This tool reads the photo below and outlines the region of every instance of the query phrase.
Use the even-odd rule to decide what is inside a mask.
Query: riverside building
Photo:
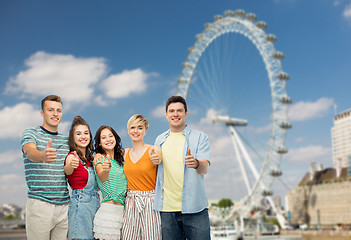
[[[339,167],[346,168],[351,166],[351,109],[348,110],[334,116],[334,125],[331,130],[332,137],[333,159],[333,164],[335,169]]]
[[[286,197],[286,205],[289,212],[289,222],[294,225],[298,225],[307,224],[311,229],[330,228],[338,228],[342,227],[347,229],[351,229],[351,213],[350,209],[351,203],[351,109],[348,110],[334,116],[334,125],[331,130],[333,155],[333,168],[326,168],[325,170],[321,164],[317,165],[312,162],[309,170],[294,190],[289,191]]]
[[[323,169],[322,164],[315,168],[315,163],[311,163],[310,171],[307,172],[297,187],[293,190],[289,191],[286,197],[286,204],[290,217],[290,224],[295,225],[308,225],[310,229],[334,229],[341,226],[347,229],[351,229],[351,213],[350,209],[351,197],[351,177],[348,173],[348,169],[339,167]]]

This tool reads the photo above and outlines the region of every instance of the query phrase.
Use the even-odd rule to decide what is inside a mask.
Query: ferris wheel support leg
[[[271,197],[267,197],[267,199],[271,206],[273,210],[276,214],[277,219],[282,229],[286,229],[287,225],[286,227],[286,220],[285,218],[276,207],[272,198]]]
[[[254,175],[255,179],[258,180],[259,176],[258,172],[253,162],[246,149],[242,143],[238,135],[233,126],[228,126],[230,127],[230,131],[234,134],[232,134],[234,137],[239,146],[239,147],[243,154],[245,159],[247,162],[249,166],[251,171]]]
[[[272,208],[275,213],[277,217],[278,223],[279,221],[280,226],[282,229],[286,229],[286,220],[285,218],[276,207],[272,198],[271,197],[267,197],[267,199]]]
[[[241,222],[239,218],[235,218],[234,222],[235,230],[237,234],[237,236],[240,236],[241,234]]]
[[[232,137],[234,138],[233,141],[236,145],[237,148],[239,146],[241,152],[243,153],[244,157],[248,164],[250,168],[256,179],[256,181],[258,180],[259,176],[258,172],[249,155],[246,150],[233,126],[229,126],[231,133]],[[286,228],[286,222],[285,218],[277,209],[271,197],[267,197],[267,199],[273,210],[275,212],[280,225],[282,228]],[[243,165],[241,157],[239,163]],[[244,171],[247,177],[247,175],[246,170],[242,170],[242,172]],[[239,153],[239,150],[236,149],[236,153],[238,151]]]
[[[243,236],[244,234],[244,227],[245,229],[244,222],[244,217],[242,216],[240,216],[240,235]]]
[[[242,172],[245,184],[249,194],[251,192],[251,188],[248,177],[246,170],[244,166],[242,158],[240,153],[238,144],[235,137],[236,133],[233,127],[231,125],[230,127],[232,140],[236,156],[238,160],[241,171]]]

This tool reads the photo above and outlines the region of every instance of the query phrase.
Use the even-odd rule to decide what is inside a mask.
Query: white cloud
[[[25,205],[27,189],[24,174],[19,175],[15,174],[8,174],[4,175],[0,175],[0,192],[5,193],[7,194],[0,194],[0,203],[2,204],[9,203],[16,204],[20,206],[24,206]]]
[[[162,105],[160,106],[159,106],[152,111],[152,116],[156,118],[164,118],[165,116],[165,107],[166,106]]]
[[[12,187],[11,184],[12,182],[17,183],[23,182],[24,180],[24,173],[23,175],[11,174],[7,174],[5,175],[0,175],[0,182],[5,184],[8,185],[9,185],[9,189],[13,188]],[[3,190],[4,188],[5,187],[0,188]]]
[[[285,3],[289,3],[293,4],[297,1],[295,0],[274,0],[272,1],[276,4]]]
[[[8,151],[0,153],[0,165],[5,164],[12,164],[16,163],[19,159],[22,159],[22,156],[21,151],[17,150],[8,150]]]
[[[351,4],[347,4],[349,5],[346,5],[343,11],[343,17],[345,17],[347,19],[351,19]]]
[[[118,130],[118,134],[120,137],[124,137],[128,136],[128,132],[126,128],[121,128],[123,129]]]
[[[252,132],[255,133],[259,134],[260,133],[266,133],[271,131],[272,130],[272,126],[271,124],[267,124],[267,125],[259,127],[247,126],[247,129]]]
[[[146,91],[147,87],[146,80],[151,76],[158,75],[154,73],[144,73],[140,68],[132,70],[124,70],[122,73],[111,75],[109,77],[102,81],[101,86],[107,96],[111,98],[121,98],[129,96],[132,93],[141,93]]]
[[[97,96],[95,99],[95,103],[100,106],[104,106],[102,107],[108,106],[108,101],[104,100],[102,96]]]
[[[64,99],[64,104],[68,104],[69,107],[72,104],[87,104],[93,97],[94,86],[106,73],[107,67],[103,58],[78,58],[72,55],[52,54],[41,51],[39,51],[28,58],[25,62],[27,69],[19,73],[8,82],[4,93],[13,94],[18,94],[22,97],[33,96],[37,96],[41,97],[51,94],[56,94],[60,96]]]
[[[227,156],[228,152],[233,152],[227,150],[233,148],[232,143],[230,136],[218,136],[217,138],[213,138],[213,140],[211,143],[211,150],[213,153],[212,155],[216,156],[220,156],[226,154]]]
[[[108,67],[104,58],[90,57],[92,58],[81,58],[68,54],[54,54],[38,51],[29,57],[25,62],[26,69],[20,72],[15,76],[10,78],[6,85],[5,92],[6,94],[19,96],[21,98],[30,98],[43,97],[51,94],[55,94],[61,96],[63,100],[65,109],[71,109],[72,105],[83,107],[93,103],[103,107],[112,103],[105,98],[120,98],[127,97],[134,93],[141,93],[145,92],[148,86],[146,82],[149,77],[159,75],[156,73],[144,73],[141,69],[127,70],[120,73],[107,76]],[[99,83],[103,93],[97,93],[96,90]]]
[[[317,145],[310,145],[308,146],[307,146],[295,149],[290,149],[286,157],[289,161],[297,163],[306,163],[314,161],[314,162],[318,162],[327,163],[332,161],[332,149],[330,148],[325,147]]]
[[[63,134],[67,136],[68,136],[69,132],[69,130],[71,126],[72,123],[68,121],[64,122],[61,122],[58,128],[58,131]]]
[[[21,136],[22,133],[26,128],[34,126],[38,126],[42,124],[42,118],[40,114],[40,110],[35,108],[31,105],[27,103],[20,103],[12,107],[6,107],[0,110],[0,126],[4,126],[0,132],[0,139],[15,139]]]
[[[301,121],[308,120],[316,118],[319,118],[324,116],[327,115],[330,109],[334,104],[334,100],[331,98],[321,98],[314,102],[305,102],[301,101],[294,104],[289,108],[288,115],[290,120],[293,121]]]
[[[306,140],[302,137],[298,137],[295,141],[298,143],[305,141]]]
[[[6,107],[0,110],[0,126],[6,126],[0,132],[0,139],[15,139],[20,137],[25,129],[30,127],[34,127],[42,125],[42,118],[40,114],[40,110],[34,108],[31,104],[25,103],[20,103],[12,107]],[[62,122],[59,126],[59,131],[65,133],[63,134],[68,134],[68,130],[70,126],[71,122]]]

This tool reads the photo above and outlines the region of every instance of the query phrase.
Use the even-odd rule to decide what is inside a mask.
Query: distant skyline
[[[101,124],[110,125],[121,135],[123,147],[131,147],[126,128],[127,119],[135,113],[142,113],[150,121],[150,128],[145,138],[146,142],[152,144],[156,136],[168,128],[168,123],[164,116],[164,104],[168,97],[175,94],[178,79],[189,48],[194,44],[196,35],[203,31],[205,23],[212,22],[215,15],[223,15],[224,11],[240,9],[255,13],[259,19],[269,24],[266,32],[277,36],[276,49],[284,53],[283,69],[290,74],[286,89],[293,102],[289,108],[289,119],[294,126],[287,134],[287,145],[289,152],[281,162],[284,185],[277,181],[273,184],[274,193],[280,195],[283,201],[287,190],[295,188],[309,168],[311,162],[321,163],[326,167],[333,167],[331,137],[334,114],[351,109],[350,93],[351,59],[351,0],[318,1],[314,0],[221,0],[188,1],[180,0],[175,2],[155,0],[147,1],[62,1],[56,2],[39,0],[31,1],[19,1],[2,0],[0,4],[0,152],[0,204],[13,203],[22,206],[26,203],[27,188],[24,177],[22,154],[19,140],[24,128],[41,125],[40,100],[50,94],[59,94],[64,100],[63,119],[59,130],[66,134],[75,115],[80,115],[88,121],[94,134]],[[230,162],[216,157],[231,144],[228,136],[218,135],[218,140],[211,145],[213,162],[205,178],[206,190],[210,199],[233,197],[240,186],[233,188],[233,183],[241,182],[235,170],[227,171]],[[196,106],[190,105],[190,125],[213,134],[197,117]],[[267,122],[259,119],[252,126],[256,132],[266,132]],[[258,92],[253,92],[249,99],[253,99]]]

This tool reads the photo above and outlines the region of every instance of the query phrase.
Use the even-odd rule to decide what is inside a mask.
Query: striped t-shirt
[[[103,182],[101,182],[97,174],[96,173],[96,178],[103,197],[102,203],[105,202],[112,200],[115,202],[118,202],[124,205],[125,197],[127,189],[127,181],[126,177],[124,173],[123,166],[120,166],[116,160],[110,159],[111,164],[111,168],[109,173],[109,177],[107,181]],[[94,166],[96,172],[96,166],[106,160],[107,160],[106,156],[105,159],[102,161],[97,162]]]
[[[55,161],[50,163],[40,162],[33,162],[26,157],[24,153],[23,154],[25,172],[25,176],[28,188],[28,198],[32,198],[59,205],[69,203],[70,199],[64,169],[64,162],[65,158],[69,152],[68,138],[60,133],[52,133],[41,127],[37,127],[33,128],[29,128],[24,131],[21,137],[21,147],[28,143],[34,143],[39,151],[43,151],[46,147],[50,137],[52,140],[51,148],[56,149],[57,157]]]

